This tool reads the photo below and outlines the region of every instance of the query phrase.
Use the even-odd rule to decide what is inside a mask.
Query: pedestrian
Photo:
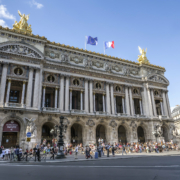
[[[0,147],[0,157],[2,153],[2,147]]]
[[[16,146],[16,150],[15,153],[17,156],[18,161],[20,161],[20,155],[19,150],[19,146]]]
[[[54,153],[55,155],[54,147],[52,147],[51,152],[52,156],[51,155],[50,159],[53,158],[54,161]]]
[[[11,147],[10,152],[10,157],[11,155],[10,160],[12,160],[14,159],[14,149],[15,148]]]
[[[124,142],[122,148],[123,148],[122,152],[122,156],[125,151],[126,156],[127,155],[125,147],[126,147],[125,144]]]
[[[107,146],[106,144],[107,156],[108,157],[109,157],[109,153],[110,145],[109,143]]]
[[[78,153],[78,146],[76,146],[75,149],[75,159],[78,159],[78,155],[77,157]]]
[[[36,145],[33,149],[33,155],[35,156],[35,160],[36,162],[37,150]]]
[[[99,145],[98,150],[99,157],[101,157],[101,148],[102,150],[101,145]]]
[[[112,144],[112,154],[114,158],[115,156],[115,148]]]
[[[38,148],[36,152],[36,154],[39,162],[40,160],[40,148]]]

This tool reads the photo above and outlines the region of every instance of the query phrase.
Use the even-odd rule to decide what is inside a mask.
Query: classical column
[[[114,109],[114,97],[113,93],[114,95],[113,90],[113,84],[110,85],[111,91],[111,110],[112,114],[115,114]]]
[[[103,102],[103,112],[105,112],[105,97],[103,96],[105,96],[104,92],[102,96],[103,100],[102,98]]]
[[[83,110],[83,91],[81,90],[80,94],[81,92],[80,96],[81,106],[81,110]]]
[[[66,76],[66,81],[65,94],[65,111],[69,111],[69,76]]]
[[[164,111],[164,115],[168,116],[168,112],[166,98],[165,91],[163,89],[162,95],[163,99]]]
[[[55,87],[55,106],[53,107],[57,108],[57,104],[58,92],[58,87]]]
[[[84,99],[84,104],[85,108],[84,106],[85,112],[89,113],[87,112],[89,112],[89,104],[88,91],[88,79],[85,79],[85,86]]]
[[[140,114],[143,115],[142,104],[142,102],[140,98],[139,100],[140,110]]]
[[[171,114],[171,110],[169,100],[168,93],[168,89],[166,92],[166,99],[168,112],[170,119],[172,117]]]
[[[164,115],[164,112],[162,100],[160,100],[160,103],[162,115]]]
[[[129,87],[129,92],[130,106],[130,111],[132,116],[134,116],[135,112],[134,114],[134,108],[132,94],[131,87]]]
[[[39,95],[39,85],[40,71],[39,69],[36,69],[35,79],[34,88],[33,104],[33,108],[38,108],[38,103],[39,97],[38,99]]]
[[[63,111],[64,109],[64,75],[61,74],[60,77],[60,82],[59,95],[59,107],[60,111]]]
[[[152,105],[151,96],[150,90],[151,89],[147,88],[147,93],[148,99],[147,97],[148,101],[148,106],[149,116],[152,117],[153,115]]]
[[[6,86],[6,80],[7,74],[8,64],[6,63],[4,63],[3,66],[1,77],[0,93],[0,107],[3,107],[4,103],[5,90]]]
[[[11,79],[8,79],[8,84],[6,96],[6,105],[8,105],[9,101],[10,90],[11,84]]]
[[[70,110],[72,110],[72,89],[68,90],[70,91]]]
[[[32,95],[32,90],[33,78],[33,74],[34,70],[31,66],[29,69],[29,75],[27,88],[26,97],[26,108],[31,107]]]
[[[23,81],[23,87],[22,91],[21,104],[22,106],[24,103],[25,93],[26,85],[26,81]]]
[[[93,87],[92,80],[90,80],[89,89],[89,95],[90,109],[90,113],[93,113],[93,90],[92,92]]]
[[[123,114],[125,114],[125,105],[124,96],[122,96],[122,102]]]
[[[95,92],[93,92],[93,100],[94,112],[96,112],[96,111],[95,98]]]
[[[126,104],[125,102],[126,108],[126,114],[130,115],[130,106],[129,101],[128,90],[128,86],[125,86],[125,100]]]
[[[152,89],[150,89],[151,93],[152,107],[154,116],[156,117],[157,116],[155,103],[154,96],[154,90]]]
[[[116,101],[116,95],[114,95],[114,106],[115,114],[117,114]]]
[[[46,86],[43,86],[43,91],[42,104],[42,108],[46,107],[45,106],[45,96]]]
[[[109,84],[110,83],[106,82],[106,109],[107,113],[111,114],[110,113],[110,101],[109,88]]]

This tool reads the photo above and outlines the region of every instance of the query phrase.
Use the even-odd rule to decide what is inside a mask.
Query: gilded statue
[[[19,10],[18,9],[18,13],[20,17],[21,17],[19,22],[15,21],[14,26],[13,24],[13,29],[18,30],[22,31],[20,32],[25,32],[31,34],[32,32],[31,25],[28,25],[27,20],[28,22],[29,16],[30,15],[25,15],[24,13],[23,16]]]
[[[146,56],[147,51],[147,47],[146,50],[146,52],[144,49],[140,49],[142,48],[138,46],[139,50],[139,51],[141,54],[142,55],[138,55],[138,59],[136,59],[140,62],[139,63],[143,64],[141,63],[150,64],[149,61]]]

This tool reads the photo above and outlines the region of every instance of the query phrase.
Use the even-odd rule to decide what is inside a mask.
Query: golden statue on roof
[[[31,34],[32,32],[31,25],[28,25],[27,20],[28,22],[29,16],[31,14],[27,15],[23,14],[23,16],[19,10],[18,9],[18,13],[21,18],[19,22],[15,21],[15,23],[13,25],[13,29],[18,30],[22,31],[20,32],[25,32]]]
[[[138,60],[140,64],[145,63],[146,64],[150,64],[149,61],[146,56],[147,51],[147,47],[146,50],[146,52],[144,49],[140,49],[142,48],[138,46],[139,50],[139,51],[141,54],[142,55],[138,55],[138,59],[136,60]]]

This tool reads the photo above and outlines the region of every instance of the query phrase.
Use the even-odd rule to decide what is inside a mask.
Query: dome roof
[[[176,105],[176,106],[172,111],[172,113],[174,113],[178,111],[180,111],[180,105]]]

